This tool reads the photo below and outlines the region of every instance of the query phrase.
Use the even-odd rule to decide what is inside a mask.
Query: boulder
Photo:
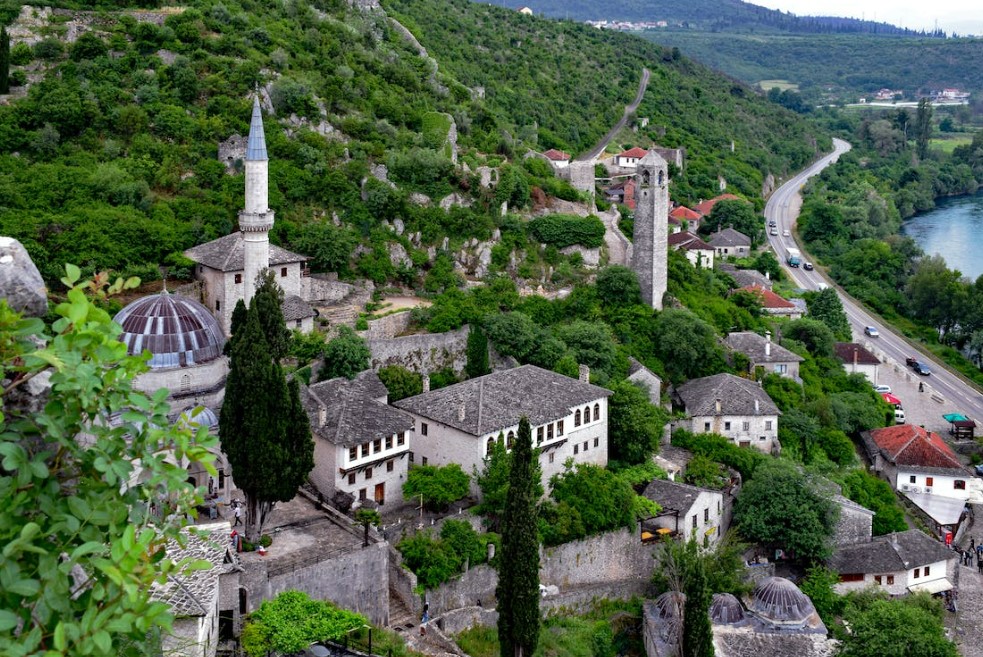
[[[28,316],[41,317],[47,313],[47,290],[39,272],[26,250],[18,240],[8,237],[0,237],[0,293],[10,307]]]

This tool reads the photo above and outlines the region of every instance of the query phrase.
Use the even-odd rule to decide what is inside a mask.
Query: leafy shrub
[[[597,248],[603,244],[605,229],[603,224],[599,218],[593,215],[586,217],[581,217],[573,215],[553,214],[537,218],[530,222],[529,229],[532,236],[539,242],[562,248],[574,245],[579,245],[590,248]]]
[[[300,652],[316,641],[336,640],[343,638],[347,631],[360,627],[368,622],[364,616],[337,607],[329,602],[311,599],[307,594],[297,591],[285,591],[272,600],[264,601],[260,607],[248,616],[242,636],[242,646],[249,657],[259,657],[274,651],[281,654],[290,654]]]
[[[470,477],[464,472],[459,464],[452,463],[444,466],[419,465],[410,469],[402,489],[404,497],[409,501],[422,496],[424,506],[432,510],[444,510],[452,503],[463,498],[469,494],[470,488]]]
[[[433,589],[462,571],[466,562],[470,567],[487,561],[487,546],[489,542],[496,543],[498,536],[491,534],[478,535],[468,522],[456,520],[446,520],[441,528],[439,537],[435,537],[432,531],[427,530],[401,540],[396,546],[402,555],[404,565],[417,576],[419,584],[426,589]]]

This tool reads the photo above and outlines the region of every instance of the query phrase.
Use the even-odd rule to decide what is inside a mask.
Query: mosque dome
[[[219,323],[203,305],[192,299],[164,291],[159,294],[147,296],[129,304],[115,316],[114,321],[123,327],[119,340],[127,345],[129,355],[139,355],[146,349],[152,354],[149,363],[150,369],[159,369],[194,366],[212,361],[222,356],[225,338]]]
[[[751,602],[751,610],[759,614],[763,617],[775,623],[798,623],[806,620],[816,613],[815,609],[811,601],[794,583],[787,579],[779,577],[769,577],[758,583],[753,592]]]
[[[712,622],[716,624],[732,625],[741,623],[745,621],[745,615],[743,606],[740,602],[734,595],[727,593],[718,593],[713,595],[712,601],[708,611]]]

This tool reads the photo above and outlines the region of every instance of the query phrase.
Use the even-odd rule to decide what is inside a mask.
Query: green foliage
[[[401,366],[394,365],[379,368],[378,375],[389,392],[388,398],[389,402],[393,402],[422,393],[422,376]]]
[[[441,527],[439,538],[435,537],[430,529],[402,539],[396,547],[402,553],[404,565],[417,575],[418,581],[425,589],[432,589],[447,581],[452,577],[462,572],[466,563],[473,566],[483,563],[487,560],[488,542],[497,542],[498,537],[492,534],[478,535],[466,521],[446,520]]]
[[[653,405],[649,399],[648,394],[638,386],[628,381],[618,381],[608,385],[613,394],[608,401],[609,458],[628,464],[638,464],[647,461],[657,448],[664,427],[668,418],[664,410]]]
[[[9,34],[8,36],[5,26],[0,26],[0,94],[4,94],[9,93],[10,85],[10,67],[11,59]]]
[[[722,200],[715,204],[710,214],[700,226],[700,232],[706,236],[725,228],[732,228],[752,239],[752,246],[761,242],[764,236],[763,221],[761,217],[749,202],[741,200]]]
[[[453,463],[443,466],[422,465],[411,468],[402,489],[404,497],[409,500],[422,496],[424,506],[432,510],[444,510],[452,503],[465,497],[469,492],[470,477],[462,470],[459,464]]]
[[[943,610],[941,601],[923,593],[890,600],[884,596],[852,594],[848,596],[844,618],[850,624],[851,632],[844,637],[840,655],[847,657],[872,657],[889,653],[913,657],[955,657],[958,653],[956,646],[947,638],[943,622]]]
[[[513,448],[508,497],[502,517],[502,545],[498,585],[495,592],[499,614],[498,633],[502,654],[531,654],[536,646],[540,632],[539,587],[539,543],[537,530],[536,486],[539,478],[533,453],[531,430],[528,418],[523,416],[519,423],[517,439]]]
[[[327,601],[313,600],[305,593],[290,590],[282,593],[272,600],[264,601],[257,610],[248,615],[242,636],[242,648],[249,657],[262,657],[273,651],[284,654],[296,653],[305,649],[315,642],[324,641],[337,641],[343,639],[348,631],[360,627],[368,622],[365,616],[339,608]]]
[[[719,490],[728,485],[729,477],[726,470],[722,465],[711,460],[703,454],[697,454],[687,463],[683,478],[686,483],[704,488]]]
[[[893,490],[887,482],[862,470],[855,470],[846,476],[844,488],[844,494],[853,501],[875,512],[873,519],[872,528],[873,535],[877,536],[895,532],[905,531],[908,527],[905,521],[903,510],[894,494]]]
[[[466,351],[467,359],[465,367],[465,373],[470,378],[475,378],[490,373],[488,346],[488,340],[480,328],[472,327],[469,332]]]
[[[255,306],[270,356],[276,362],[282,360],[290,350],[291,332],[286,328],[282,310],[284,293],[276,281],[275,273],[268,269],[261,274],[250,306]]]
[[[593,215],[582,217],[576,215],[550,214],[533,219],[528,226],[531,236],[538,242],[561,248],[576,245],[592,248],[600,247],[603,243],[605,229],[603,224],[599,218]]]
[[[687,310],[667,309],[657,315],[653,329],[655,352],[660,361],[665,364],[666,373],[672,381],[679,382],[716,373],[724,369],[723,365],[724,361],[723,354],[713,327]]]
[[[292,332],[289,348],[289,355],[296,359],[299,367],[303,367],[321,356],[325,348],[325,336],[316,330],[306,334],[298,330]]]
[[[474,474],[476,482],[481,492],[481,501],[475,510],[486,517],[486,522],[495,529],[506,505],[511,468],[511,455],[506,446],[504,436],[500,435],[485,455],[483,467],[479,473],[476,469]]]
[[[550,482],[552,502],[542,503],[539,529],[546,545],[556,545],[614,529],[632,526],[636,519],[635,493],[630,484],[609,470],[590,464],[578,464],[575,469],[567,469],[564,473],[554,476]]]
[[[833,348],[835,337],[831,329],[823,322],[808,318],[803,318],[787,323],[784,329],[784,338],[802,343],[815,356],[831,358],[833,354]]]
[[[751,479],[759,466],[770,461],[770,457],[756,450],[751,450],[740,448],[725,437],[713,434],[692,434],[687,431],[678,429],[673,432],[671,441],[673,445],[678,446],[733,468],[741,474],[744,481]]]
[[[684,587],[685,599],[682,633],[682,657],[711,657],[715,654],[712,629],[709,616],[709,608],[712,597],[708,589],[707,577],[702,559],[698,559],[693,563]]]
[[[318,376],[319,380],[327,380],[339,377],[354,379],[357,374],[369,368],[369,361],[371,353],[364,339],[360,337],[348,326],[341,326],[336,337],[329,341],[324,351],[324,362]]]
[[[753,479],[745,484],[735,506],[735,521],[743,537],[772,549],[782,549],[792,558],[805,563],[820,561],[828,557],[832,550],[830,541],[839,509],[829,500],[813,491],[806,478],[795,465],[785,461],[775,460],[761,464],[755,471]]]
[[[839,577],[837,573],[821,565],[816,565],[809,568],[799,588],[809,597],[823,621],[828,627],[832,627],[837,618],[841,615],[844,607],[844,599],[834,591],[835,585],[839,583]]]
[[[848,319],[838,295],[833,288],[828,287],[816,293],[806,293],[806,299],[810,317],[823,323],[829,328],[836,340],[848,342],[851,338],[851,331]]]
[[[217,445],[204,429],[193,431],[188,423],[171,424],[164,389],[149,397],[132,388],[133,377],[147,370],[142,358],[127,356],[126,346],[117,339],[121,329],[101,306],[109,296],[139,283],[120,279],[107,289],[105,274],[90,282],[82,281],[78,267],[67,265],[62,281],[69,291],[53,311],[53,323],[46,327],[40,320],[21,317],[0,300],[0,357],[8,384],[2,389],[3,413],[0,417],[0,539],[5,547],[0,557],[5,582],[0,587],[0,653],[14,657],[55,653],[61,655],[144,655],[154,650],[161,631],[170,628],[172,615],[167,605],[151,598],[152,584],[204,566],[190,559],[176,563],[164,553],[169,540],[179,540],[187,516],[202,499],[187,479],[189,465],[215,474],[210,450]],[[41,410],[29,410],[21,385],[40,374],[50,375],[49,399]],[[157,517],[150,513],[152,503],[168,509]],[[92,418],[119,417],[119,423],[92,422]]]
[[[641,303],[641,293],[636,272],[627,267],[616,265],[612,265],[601,270],[598,274],[596,281],[597,293],[600,300],[606,305],[618,307],[635,305]]]

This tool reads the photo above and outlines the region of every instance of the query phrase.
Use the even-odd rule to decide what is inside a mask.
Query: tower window
[[[286,277],[287,275],[287,271],[288,271],[286,267],[282,267],[284,268],[281,268],[281,277]]]
[[[216,299],[215,306],[216,311],[220,311],[220,301]]]
[[[242,282],[242,274],[235,274],[234,279],[235,284],[241,284]]]

